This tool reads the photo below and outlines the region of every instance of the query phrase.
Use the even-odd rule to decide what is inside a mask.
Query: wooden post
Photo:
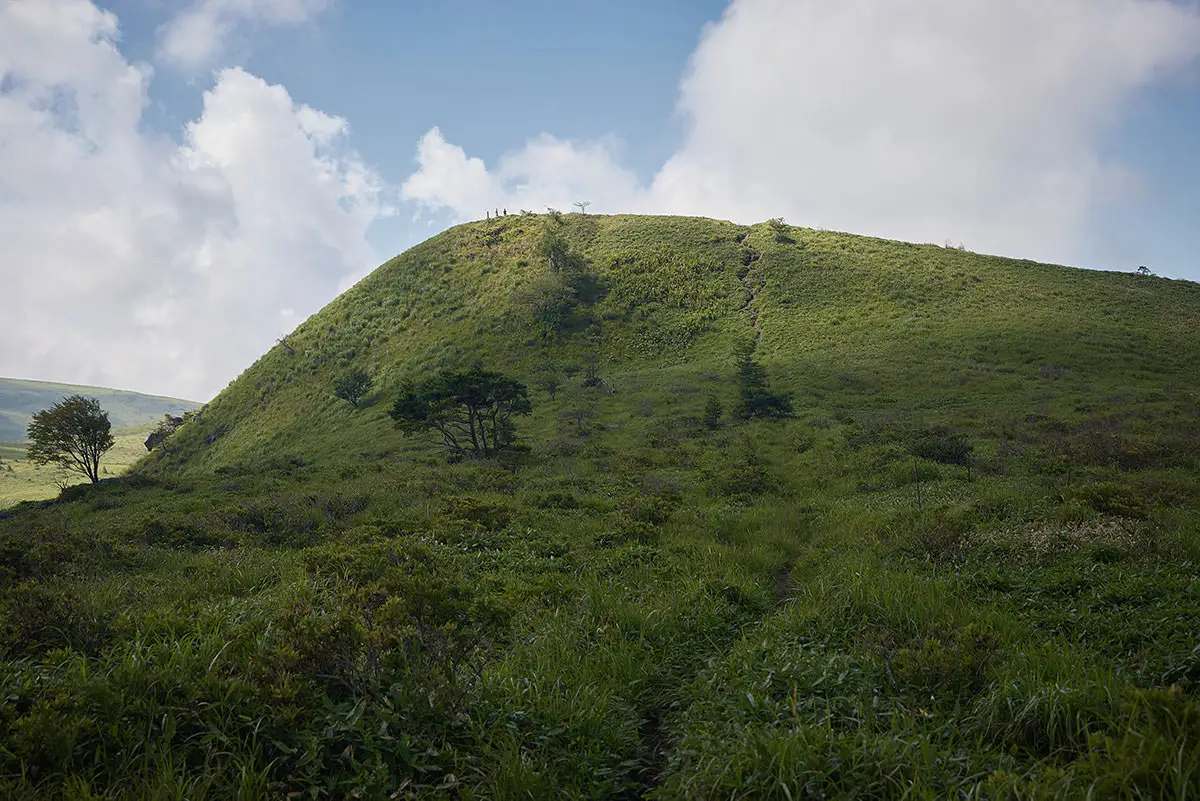
[[[916,497],[918,513],[922,511],[921,491],[917,456],[914,453],[914,480],[916,488]]]

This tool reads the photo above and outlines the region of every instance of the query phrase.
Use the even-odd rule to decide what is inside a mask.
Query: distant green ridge
[[[99,387],[17,379],[0,378],[0,442],[20,441],[25,438],[27,426],[33,414],[52,405],[68,395],[81,394],[97,398],[107,412],[114,429],[143,425],[168,413],[177,414],[197,408],[203,404],[188,400]]]

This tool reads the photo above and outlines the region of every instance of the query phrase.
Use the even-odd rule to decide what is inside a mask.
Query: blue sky
[[[412,171],[415,143],[435,124],[468,152],[490,163],[540,131],[574,141],[610,135],[619,139],[622,162],[646,178],[651,176],[680,144],[684,123],[675,112],[680,80],[705,24],[719,20],[727,4],[724,0],[614,0],[593,4],[555,0],[507,3],[464,0],[410,3],[363,0],[336,4],[299,29],[262,27],[233,44],[238,64],[271,83],[285,86],[295,99],[350,122],[354,148],[388,180],[398,185]],[[162,71],[151,86],[152,112],[146,116],[152,126],[170,135],[200,113],[204,71]],[[124,35],[122,50],[132,58],[155,61],[155,31],[171,18],[169,4],[138,0],[99,4],[118,15]],[[429,226],[410,226],[406,217],[375,226],[369,237],[383,257],[426,238]]]
[[[1118,269],[1125,264],[1146,264],[1158,274],[1200,282],[1200,79],[1194,70],[1134,96],[1104,139],[1105,149],[1141,175],[1145,189],[1135,194],[1134,202],[1114,204],[1115,208],[1098,208],[1091,229],[1094,243],[1087,264]]]
[[[481,217],[485,208],[568,208],[573,200],[591,199],[593,212],[687,213],[754,222],[778,215],[793,223],[1104,269],[1132,270],[1144,263],[1160,275],[1200,281],[1200,9],[1194,0],[768,0],[447,1],[289,0],[10,0],[0,6],[0,257],[7,291],[0,299],[0,375],[94,383],[206,400],[285,333],[383,260],[455,222]]]

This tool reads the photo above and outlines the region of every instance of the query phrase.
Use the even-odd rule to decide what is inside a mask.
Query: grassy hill
[[[703,218],[519,215],[459,226],[393,259],[296,329],[125,478],[0,513],[0,794],[82,797],[845,798],[1187,797],[1200,793],[1200,611],[1198,490],[1200,285],[1150,277],[1094,272],[768,223],[746,227]],[[534,412],[516,424],[520,449],[490,460],[450,458],[436,437],[402,435],[387,414],[404,386],[478,364],[529,384]],[[739,418],[747,354],[795,411],[784,420]],[[371,373],[375,389],[356,407],[333,396],[334,380],[356,368]]]
[[[25,460],[26,430],[33,414],[54,404],[69,395],[80,394],[97,398],[105,409],[113,426],[116,443],[102,461],[106,475],[120,476],[145,453],[143,442],[158,421],[167,413],[176,415],[198,408],[200,404],[187,400],[95,387],[0,378],[0,509],[21,501],[53,498],[59,491],[59,482],[70,476],[51,466],[39,466]]]

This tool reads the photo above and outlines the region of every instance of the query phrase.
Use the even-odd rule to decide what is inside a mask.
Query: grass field
[[[22,502],[53,498],[59,494],[62,482],[69,486],[87,481],[86,477],[76,473],[66,473],[52,465],[42,466],[27,461],[25,457],[26,443],[22,442],[0,443],[0,509]],[[115,477],[123,474],[146,453],[144,442],[155,424],[118,429],[113,432],[115,443],[101,461],[101,478]]]
[[[768,223],[747,227],[705,219],[528,215],[458,226],[392,260],[288,336],[126,477],[0,512],[0,796],[43,798],[966,798],[1188,798],[1200,796],[1200,415],[1199,286],[1185,282],[1078,270]],[[404,436],[387,415],[404,382],[478,363],[529,383],[534,412],[516,425],[522,449],[488,460],[450,458],[435,436]],[[790,392],[794,414],[784,420],[739,419],[738,352],[764,366],[771,393]],[[333,396],[333,380],[354,367],[369,371],[376,387],[357,408]],[[547,233],[569,244],[563,272],[548,271]]]

